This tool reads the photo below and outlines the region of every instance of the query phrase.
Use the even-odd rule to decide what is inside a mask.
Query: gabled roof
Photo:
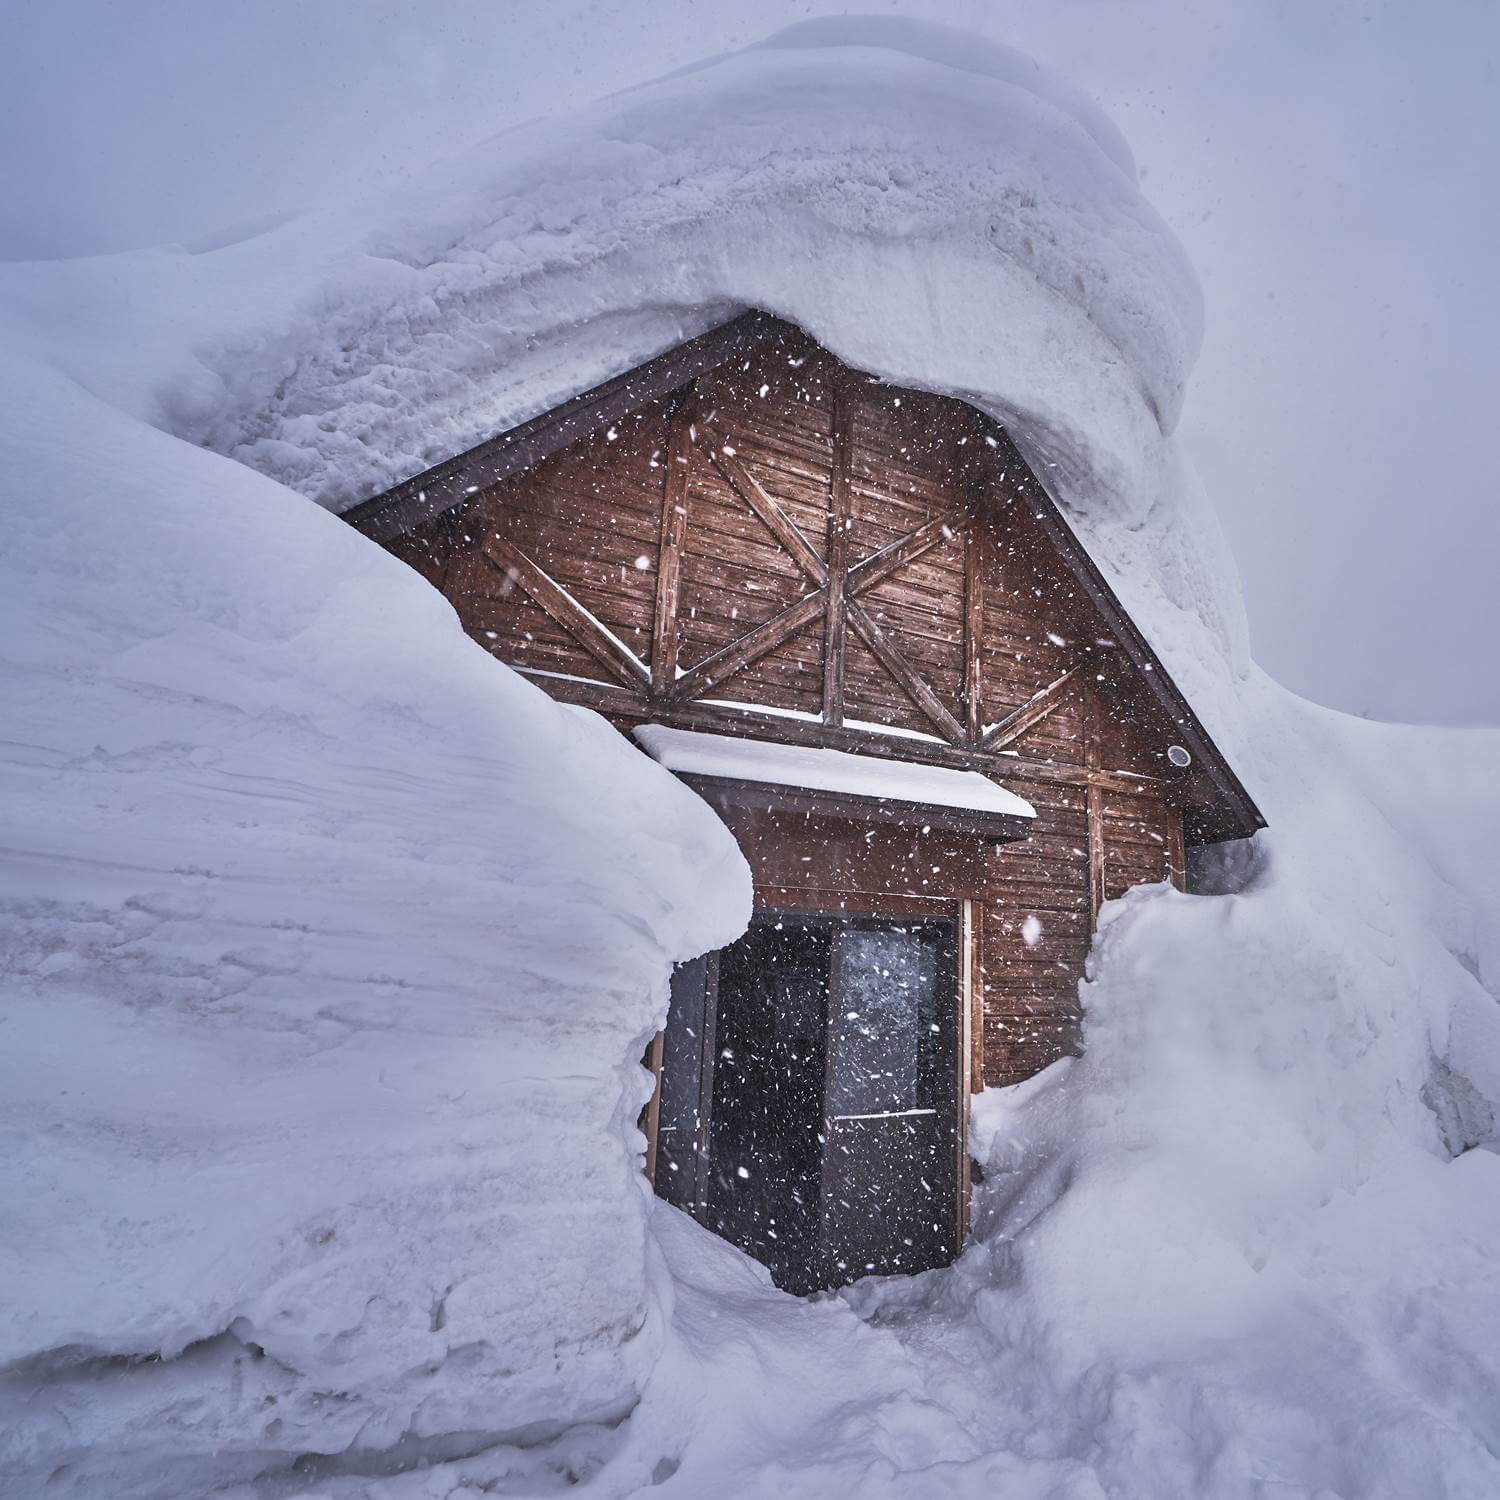
[[[789,327],[780,320],[753,310],[569,400],[344,512],[343,518],[374,541],[388,542],[462,503],[467,496],[533,466],[576,441],[596,433]]]
[[[422,473],[345,512],[344,519],[371,539],[386,544],[463,505],[471,496],[554,455],[571,444],[595,434],[772,338],[800,332],[771,314],[752,310]],[[1146,691],[1175,727],[1179,742],[1192,756],[1194,779],[1207,785],[1185,810],[1190,840],[1205,842],[1251,834],[1266,823],[1259,809],[1044,487],[998,422],[970,408],[1003,459],[1010,498],[1026,504],[1054,551],[1114,635]]]

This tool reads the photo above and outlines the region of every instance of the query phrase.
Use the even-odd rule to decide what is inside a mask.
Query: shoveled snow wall
[[[630,1410],[662,1336],[648,1275],[639,1057],[664,1015],[670,963],[731,939],[748,916],[749,875],[731,838],[705,806],[596,717],[556,705],[464,638],[448,605],[417,576],[301,496],[112,410],[53,370],[4,370],[6,543],[0,563],[0,1205],[0,1494],[189,1495],[327,1453],[372,1470],[618,1420]]]

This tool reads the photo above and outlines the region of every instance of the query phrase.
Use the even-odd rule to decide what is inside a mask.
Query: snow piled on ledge
[[[1299,703],[1249,664],[1233,569],[1170,437],[1199,332],[1198,292],[1178,248],[1138,193],[1127,149],[1094,109],[1022,58],[927,27],[828,21],[464,152],[385,194],[242,240],[103,260],[0,268],[6,541],[1,560],[0,1132],[0,1487],[19,1494],[431,1497],[547,1491],[675,1496],[1459,1497],[1500,1494],[1500,871],[1500,735],[1369,726]],[[744,864],[704,808],[598,720],[554,705],[475,648],[426,585],[304,498],[337,509],[753,304],[795,320],[845,358],[891,378],[965,396],[1009,424],[1268,815],[1270,831],[1203,873],[1212,896],[1143,889],[1108,910],[1084,989],[1088,1056],[979,1105],[976,1241],[952,1269],[804,1304],[644,1192],[635,1167],[640,1044],[664,1013],[669,962],[730,938],[748,910]]]

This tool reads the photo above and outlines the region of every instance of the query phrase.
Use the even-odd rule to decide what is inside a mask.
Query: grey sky
[[[1241,562],[1258,658],[1287,685],[1334,706],[1402,719],[1500,723],[1493,573],[1500,550],[1500,509],[1487,444],[1500,385],[1500,296],[1491,267],[1500,219],[1500,15],[1491,0],[1435,0],[1429,4],[1261,3],[1257,0],[1033,0],[1000,7],[975,0],[914,0],[883,8],[962,24],[1030,52],[1092,93],[1125,130],[1143,167],[1147,192],[1183,238],[1204,280],[1210,330],[1182,429]],[[420,164],[445,148],[755,39],[796,18],[850,7],[774,0],[748,5],[573,0],[497,5],[468,0],[134,4],[5,2],[0,11],[0,150],[8,167],[0,208],[0,256],[87,253],[191,236],[292,208]]]

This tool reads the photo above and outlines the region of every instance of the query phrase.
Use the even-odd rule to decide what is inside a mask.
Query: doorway
[[[768,1266],[778,1286],[800,1294],[874,1274],[910,1273],[948,1262],[959,1245],[959,1006],[958,921],[944,915],[882,916],[762,909],[736,944],[678,967],[663,1045],[656,1157],[656,1191]]]

